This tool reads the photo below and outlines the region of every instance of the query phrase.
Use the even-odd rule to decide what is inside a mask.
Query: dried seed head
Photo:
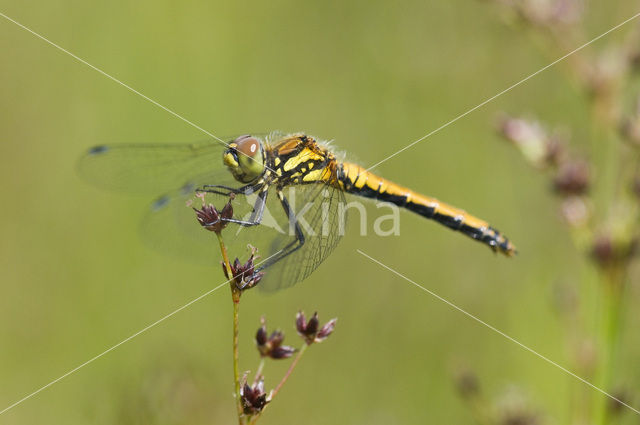
[[[575,24],[581,20],[584,14],[584,0],[555,0],[551,19],[555,22],[565,25]]]
[[[322,327],[318,332],[314,342],[320,342],[324,340],[330,336],[333,332],[335,328],[335,326],[337,322],[337,318],[333,318],[335,319],[332,319],[324,325]]]
[[[628,52],[627,59],[630,68],[632,72],[638,72],[640,69],[640,47],[636,46]]]
[[[522,118],[512,117],[505,115],[498,120],[498,131],[500,135],[515,146],[521,153],[528,162],[537,168],[544,168],[556,166],[563,161],[566,156],[566,136],[560,131],[549,132],[537,121]]]
[[[625,407],[623,403],[627,404],[630,400],[630,395],[628,390],[622,388],[614,390],[612,395],[616,399],[609,398],[608,404],[608,408],[612,415],[617,416],[624,411]]]
[[[538,122],[506,116],[499,120],[498,126],[498,130],[501,136],[518,148],[527,161],[538,167],[545,165],[544,161],[547,156],[547,151],[546,142],[548,138],[547,133]]]
[[[218,210],[211,204],[203,205],[201,209],[193,208],[196,214],[196,217],[201,226],[210,231],[218,233],[226,226],[226,223],[222,222],[220,218],[220,214]]]
[[[612,239],[607,235],[599,235],[594,242],[592,248],[592,255],[595,261],[600,264],[604,265],[608,264],[613,261],[614,257],[614,247]]]
[[[605,50],[596,57],[591,66],[585,73],[587,88],[592,96],[597,97],[605,98],[615,91],[620,85],[628,66],[628,59],[625,54],[621,49],[610,48]]]
[[[460,395],[463,399],[471,399],[479,395],[480,391],[480,387],[478,378],[476,374],[469,369],[466,368],[461,370],[456,374],[455,379],[455,385]]]
[[[319,329],[319,321],[317,313],[316,311],[307,323],[304,313],[301,311],[296,314],[296,328],[299,334],[305,341],[309,345],[315,342],[317,343],[321,342],[327,338],[333,333],[337,320],[337,318],[332,319],[325,324]]]
[[[592,247],[592,258],[600,267],[605,268],[627,261],[636,254],[638,242],[637,239],[628,235],[623,235],[617,238],[608,233],[601,233],[594,241]]]
[[[246,415],[254,415],[260,413],[265,406],[270,401],[267,395],[264,391],[264,382],[262,377],[254,385],[250,386],[246,381],[246,375],[241,386],[240,397],[243,410]]]
[[[220,212],[213,204],[206,204],[204,198],[204,193],[201,195],[196,195],[202,199],[202,207],[199,209],[192,207],[196,214],[196,217],[200,225],[207,230],[219,233],[229,224],[228,220],[232,218],[233,214],[233,209],[230,202],[234,199],[235,195],[231,194],[229,200]]]
[[[257,250],[253,249],[251,255],[245,264],[241,264],[239,259],[237,257],[230,266],[232,274],[233,275],[229,277],[227,269],[224,263],[222,263],[223,271],[227,279],[234,280],[238,290],[246,290],[255,287],[260,282],[264,275],[264,272],[256,272],[254,266],[254,262],[257,258],[255,254]]]
[[[578,367],[586,376],[594,373],[598,364],[598,351],[597,346],[594,340],[590,338],[584,338],[577,342],[574,355],[575,355],[575,361]]]
[[[584,196],[568,196],[562,200],[560,211],[563,217],[570,226],[575,227],[581,227],[587,224],[588,220],[590,219],[591,211],[588,201]]]
[[[568,196],[583,195],[588,191],[590,183],[590,168],[589,163],[583,160],[574,160],[562,163],[553,182],[555,191],[564,196]]]
[[[235,199],[235,195],[236,194],[232,193],[229,196],[229,201],[225,205],[220,213],[222,220],[228,220],[232,218],[233,216],[233,208],[231,204],[231,202]]]
[[[567,143],[565,137],[561,136],[558,132],[553,132],[546,141],[546,155],[544,159],[544,164],[551,166],[558,166],[565,158],[567,154],[566,143]]]
[[[278,330],[274,331],[269,337],[267,333],[266,322],[262,317],[262,324],[256,334],[256,344],[259,352],[262,357],[269,357],[273,359],[282,359],[291,357],[295,353],[296,349],[289,346],[282,345],[284,338],[284,333]]]
[[[524,22],[534,26],[558,29],[560,27],[572,25],[579,21],[583,16],[584,6],[582,0],[525,0],[523,1],[507,2]]]
[[[497,401],[497,411],[498,417],[497,424],[504,425],[537,425],[541,423],[541,419],[540,415],[531,405],[528,397],[517,388],[513,387],[507,390]]]
[[[261,326],[258,330],[256,334],[256,343],[259,348],[265,345],[266,345],[268,339],[267,335],[266,324],[263,317],[262,317],[261,322],[262,320],[262,324]]]

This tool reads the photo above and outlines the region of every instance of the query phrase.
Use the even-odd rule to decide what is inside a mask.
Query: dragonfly
[[[199,261],[213,261],[211,234],[200,227],[192,209],[194,203],[207,197],[220,207],[233,195],[234,218],[230,237],[224,236],[230,253],[246,250],[248,246],[257,248],[263,260],[255,272],[265,272],[260,285],[265,290],[275,290],[291,286],[309,276],[332,252],[343,235],[346,218],[345,193],[392,204],[434,221],[484,244],[497,252],[511,257],[517,250],[507,237],[486,222],[452,206],[394,183],[342,158],[332,150],[330,144],[303,133],[273,133],[242,135],[228,139],[228,144],[210,140],[192,144],[119,144],[94,146],[79,160],[79,172],[85,179],[99,187],[134,193],[164,193],[152,203],[142,222],[143,239],[155,248]]]

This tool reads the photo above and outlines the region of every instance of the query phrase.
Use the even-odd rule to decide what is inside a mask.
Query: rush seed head
[[[263,317],[261,320],[262,323],[256,334],[256,345],[261,356],[264,357],[269,357],[273,359],[283,359],[291,357],[295,353],[296,349],[290,346],[282,345],[284,338],[284,333],[279,330],[273,331],[269,336],[267,332],[266,322]]]
[[[257,382],[250,386],[246,381],[246,375],[243,379],[244,381],[241,387],[240,395],[240,399],[243,411],[247,415],[255,415],[261,412],[266,405],[270,401],[264,390],[264,382],[262,377]]]
[[[337,318],[332,319],[319,328],[319,321],[317,312],[316,311],[307,323],[304,313],[301,311],[296,314],[296,328],[299,334],[309,346],[313,343],[318,343],[323,341],[333,333],[337,320]]]
[[[201,209],[193,208],[194,212],[195,210],[197,220],[202,227],[208,230],[219,234],[228,224],[228,220],[233,217],[233,209],[231,202],[234,198],[233,193],[229,199],[229,200],[220,212],[213,204],[206,204],[202,195],[201,198],[203,202]]]
[[[224,274],[229,279],[235,281],[236,287],[240,290],[246,290],[255,287],[260,282],[264,275],[264,272],[255,272],[254,261],[256,258],[254,250],[246,263],[242,264],[237,257],[230,265],[232,275],[230,277],[224,262],[221,263]]]
[[[588,162],[584,160],[579,159],[577,160],[571,160],[564,163],[560,166],[554,179],[554,189],[560,194],[565,196],[574,195],[583,195],[588,191],[590,184],[590,167]]]

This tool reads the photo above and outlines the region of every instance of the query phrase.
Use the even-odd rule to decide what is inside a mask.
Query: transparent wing
[[[150,144],[142,144],[102,145],[91,148],[79,159],[78,171],[81,176],[91,183],[102,188],[133,193],[159,193],[180,187],[189,181],[208,177],[210,183],[221,184],[233,183],[232,177],[222,162],[222,153],[226,147],[223,143],[213,140],[191,144],[172,144],[168,145]]]
[[[216,238],[214,234],[202,228],[197,221],[193,207],[201,207],[201,202],[195,196],[195,190],[199,183],[193,182],[185,185],[181,188],[163,195],[151,203],[143,217],[140,227],[141,238],[149,247],[159,252],[175,256],[194,263],[215,264],[220,256]],[[221,200],[215,204],[221,209],[225,201]]]
[[[203,200],[196,196],[196,190],[211,182],[205,180],[191,182],[179,189],[162,196],[151,204],[141,223],[141,238],[152,248],[160,252],[177,256],[192,262],[204,264],[216,264],[221,260],[217,238],[213,233],[203,229],[197,221],[193,208],[201,208]],[[231,260],[237,257],[244,262],[250,253],[249,245],[258,249],[258,253],[262,260],[268,259],[278,252],[272,250],[273,241],[286,237],[288,222],[276,195],[271,190],[267,196],[261,224],[248,227],[230,223],[223,231],[224,240]],[[258,198],[256,193],[237,193],[232,203],[235,219],[248,221],[253,213]],[[226,195],[207,193],[204,201],[222,209],[229,199]]]
[[[85,179],[100,187],[134,193],[167,192],[152,203],[142,222],[141,231],[144,241],[156,250],[174,254],[195,262],[216,263],[220,257],[216,236],[200,227],[192,207],[200,207],[203,201],[196,196],[196,189],[210,184],[237,188],[238,184],[222,163],[222,154],[227,145],[213,141],[192,144],[158,145],[105,145],[92,148],[79,160],[78,171]],[[257,247],[260,258],[257,262],[280,258],[282,259],[269,267],[260,286],[268,290],[274,290],[290,286],[306,278],[329,254],[336,246],[341,235],[339,205],[344,199],[343,192],[322,184],[289,187],[285,193],[296,219],[290,220],[273,188],[269,191],[261,224],[248,227],[231,223],[224,232],[225,241],[231,258],[238,257],[245,262],[251,247]],[[239,193],[233,203],[235,219],[248,220],[255,208],[257,195],[249,193]],[[221,209],[229,197],[213,193],[206,196],[206,203],[212,203]],[[260,135],[267,148],[282,137],[282,132]],[[292,222],[301,227],[305,235],[305,243],[295,250],[287,249],[299,245]],[[291,253],[283,257],[285,251]]]
[[[145,243],[155,250],[167,254],[174,255],[191,262],[203,264],[216,264],[221,260],[218,242],[215,234],[203,228],[198,222],[193,208],[202,208],[203,200],[196,195],[196,190],[211,182],[207,179],[188,183],[180,189],[168,193],[155,200],[149,207],[143,218],[140,228],[142,238]],[[247,244],[260,248],[260,256],[268,244],[261,241],[270,241],[276,238],[276,230],[272,227],[259,225],[251,227],[244,227],[231,222],[222,233],[231,259],[237,257],[245,262],[249,251]],[[237,193],[232,203],[234,210],[233,218],[249,220],[257,199],[257,194]],[[207,192],[204,202],[214,204],[220,211],[228,201],[228,196]],[[266,210],[265,217],[269,217]]]
[[[308,277],[333,251],[342,237],[346,223],[346,202],[344,194],[341,190],[322,184],[294,186],[285,191],[285,196],[288,200],[295,214],[295,220],[300,227],[304,234],[305,240],[303,245],[265,270],[265,276],[258,286],[262,289],[269,292],[293,286]],[[287,246],[294,237],[291,229],[286,236],[280,235],[271,242],[270,252],[277,252]],[[287,223],[290,228],[292,223]]]
[[[314,271],[336,246],[343,232],[339,204],[345,200],[342,192],[326,185],[316,185],[294,186],[285,190],[285,194],[305,235],[305,242],[301,247],[265,269],[265,276],[258,286],[267,291],[273,291],[291,286],[301,281]],[[216,235],[202,228],[197,221],[193,207],[200,207],[203,200],[195,196],[195,189],[201,186],[201,182],[193,182],[156,200],[150,207],[141,224],[142,239],[152,248],[163,253],[175,255],[192,262],[217,266],[221,259]],[[287,246],[298,244],[294,229],[275,192],[275,188],[271,188],[268,194],[261,224],[249,227],[231,223],[223,230],[223,237],[231,260],[237,257],[244,263],[248,257],[252,247],[258,248],[257,264],[279,258]],[[234,219],[248,220],[256,206],[257,194],[237,194],[232,203],[234,210]],[[205,201],[221,209],[228,200],[226,196],[215,194],[206,194]]]

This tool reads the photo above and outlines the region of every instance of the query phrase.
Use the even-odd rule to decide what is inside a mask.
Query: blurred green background
[[[563,423],[571,377],[359,255],[358,248],[559,363],[568,364],[564,330],[551,305],[555,284],[578,279],[586,266],[570,244],[547,184],[493,130],[498,112],[532,113],[551,123],[571,126],[575,147],[587,149],[589,111],[559,65],[543,73],[380,166],[377,171],[385,177],[451,203],[490,221],[512,239],[521,252],[514,260],[496,256],[482,246],[412,214],[403,212],[399,237],[361,236],[352,228],[334,254],[303,284],[269,297],[252,290],[243,297],[241,316],[241,370],[255,370],[258,360],[252,339],[262,314],[287,333],[287,342],[298,345],[293,325],[296,310],[319,311],[321,319],[340,318],[335,334],[326,342],[312,349],[264,417],[262,423],[353,424],[471,423],[470,412],[457,396],[452,377],[459,366],[474,369],[488,394],[498,394],[515,384],[555,423]],[[366,166],[382,159],[557,58],[538,49],[526,33],[504,26],[497,9],[481,2],[460,0],[392,3],[383,1],[313,2],[82,1],[20,2],[1,0],[1,11],[207,130],[219,136],[274,130],[303,131],[334,142],[354,160]],[[0,221],[0,410],[224,281],[218,266],[195,266],[149,251],[138,238],[137,226],[149,199],[102,192],[81,181],[74,171],[77,159],[90,145],[118,142],[192,142],[207,136],[6,20],[0,20],[0,44],[2,51],[0,113],[0,182],[3,198]],[[233,423],[230,297],[225,287],[0,416],[0,424],[156,423]],[[636,1],[592,1],[585,17],[590,36],[596,36],[637,12]],[[640,385],[638,336],[628,330],[640,325],[640,315],[628,310],[622,365],[630,384]],[[287,364],[268,364],[266,386],[272,388]]]

